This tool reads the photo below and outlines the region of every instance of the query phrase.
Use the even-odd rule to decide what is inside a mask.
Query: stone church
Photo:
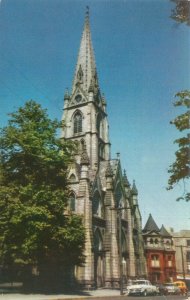
[[[134,181],[132,187],[127,179],[126,172],[122,170],[119,157],[111,159],[109,134],[108,117],[106,111],[106,101],[100,89],[92,43],[89,20],[89,14],[87,10],[78,56],[71,92],[67,91],[64,97],[64,108],[63,119],[66,125],[62,133],[62,138],[77,141],[78,149],[74,164],[70,168],[68,176],[71,191],[69,207],[72,212],[83,216],[84,224],[86,231],[85,255],[86,259],[84,266],[80,267],[76,267],[75,275],[79,283],[87,287],[119,287],[121,276],[124,283],[130,278],[144,277],[146,273],[145,260],[143,246],[141,219],[138,203],[138,192]]]

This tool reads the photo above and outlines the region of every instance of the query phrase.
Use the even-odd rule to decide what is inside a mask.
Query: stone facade
[[[128,278],[141,277],[146,275],[141,222],[141,216],[138,204],[138,193],[134,181],[131,188],[125,172],[123,174],[119,157],[115,159],[110,159],[110,145],[108,119],[106,111],[106,101],[100,90],[91,38],[88,12],[87,11],[74,77],[71,93],[67,91],[64,98],[64,108],[63,119],[66,125],[62,133],[62,138],[76,141],[78,146],[78,150],[75,158],[75,162],[70,168],[68,176],[71,190],[71,194],[69,206],[73,213],[82,214],[86,231],[86,239],[85,252],[86,260],[83,267],[76,267],[75,274],[78,282],[89,288],[96,287],[119,287],[120,277],[122,274],[124,283]]]
[[[176,264],[177,278],[180,279],[184,279],[188,280],[189,284],[189,288],[190,286],[190,230],[182,230],[178,232],[171,232],[172,236],[173,236],[174,244],[176,252]]]

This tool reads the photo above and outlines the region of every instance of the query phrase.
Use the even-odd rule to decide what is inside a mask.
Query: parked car
[[[185,282],[183,281],[177,281],[173,283],[176,284],[179,288],[181,292],[182,295],[187,295],[188,290]]]
[[[164,285],[166,290],[166,294],[170,294],[177,295],[181,294],[181,292],[179,288],[176,284],[172,283],[165,283]]]
[[[127,286],[127,289],[126,294],[129,295],[141,295],[145,296],[150,295],[154,295],[158,294],[158,290],[156,286],[152,285],[149,280],[133,280],[131,284]]]

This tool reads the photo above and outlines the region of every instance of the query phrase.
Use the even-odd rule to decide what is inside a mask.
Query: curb
[[[62,298],[63,297],[48,299],[49,300],[77,300],[75,299],[79,300],[83,300],[96,299],[109,299],[111,297],[123,299],[126,299],[127,295],[113,295],[109,294],[111,295],[100,295],[82,296],[83,297],[77,296],[72,297],[64,298],[66,297]],[[124,297],[126,298],[123,298]]]

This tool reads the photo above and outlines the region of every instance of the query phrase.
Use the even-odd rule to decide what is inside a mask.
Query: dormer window
[[[77,77],[78,80],[81,84],[83,80],[83,71],[81,65],[80,65],[78,70]]]

